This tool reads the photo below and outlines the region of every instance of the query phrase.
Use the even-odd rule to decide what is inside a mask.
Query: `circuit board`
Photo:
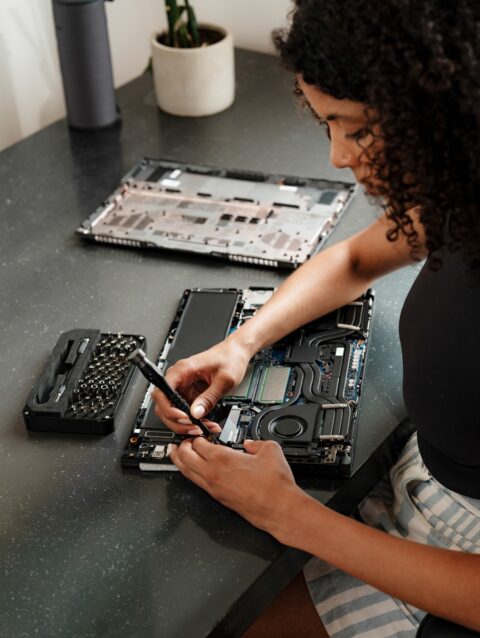
[[[209,417],[223,426],[219,441],[239,451],[245,439],[277,441],[290,464],[297,471],[339,477],[349,475],[353,458],[360,396],[364,379],[366,352],[374,297],[372,291],[367,291],[361,298],[295,331],[280,341],[256,354],[249,363],[244,379],[223,398]],[[252,317],[273,293],[272,289],[252,288],[247,290],[229,289],[190,289],[185,292],[158,361],[158,367],[163,373],[178,360],[200,352],[220,341]],[[167,471],[176,469],[169,459],[169,444],[181,442],[182,438],[171,431],[155,416],[150,386],[140,407],[122,457],[122,465],[146,471]]]
[[[236,262],[275,268],[296,268],[317,252],[340,218],[353,194],[353,184],[319,179],[264,174],[259,172],[231,171],[209,167],[188,165],[162,160],[144,159],[124,177],[119,187],[76,231],[84,239],[127,247],[148,248],[189,252]]]

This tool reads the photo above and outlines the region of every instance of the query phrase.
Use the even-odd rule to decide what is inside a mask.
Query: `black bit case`
[[[75,329],[61,334],[40,376],[29,395],[23,411],[26,429],[38,431],[91,434],[106,434],[113,431],[118,420],[119,407],[136,369],[127,361],[127,357],[135,348],[145,348],[146,338],[140,335],[126,335],[119,333],[102,333],[98,330],[90,329]]]

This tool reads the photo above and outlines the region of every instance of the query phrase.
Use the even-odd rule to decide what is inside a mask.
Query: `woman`
[[[251,355],[299,326],[356,298],[378,277],[426,256],[426,263],[411,290],[402,311],[400,330],[404,363],[404,394],[408,412],[418,431],[387,478],[361,507],[360,515],[368,525],[330,511],[299,489],[276,443],[247,441],[245,456],[198,438],[186,440],[171,455],[183,474],[258,527],[269,532],[282,543],[307,551],[338,569],[320,577],[315,563],[306,571],[311,595],[330,636],[414,636],[424,610],[478,631],[480,626],[480,426],[475,404],[478,343],[475,324],[480,312],[480,3],[476,0],[447,3],[440,0],[298,0],[289,32],[276,33],[275,40],[284,62],[295,73],[298,93],[327,130],[331,143],[331,164],[352,170],[358,182],[383,206],[383,216],[364,231],[320,253],[288,278],[256,316],[218,345],[170,368],[167,379],[192,401],[192,414],[200,418],[209,412],[221,396],[241,380]],[[195,434],[185,414],[171,406],[159,392],[154,393],[158,414],[175,432]],[[207,389],[199,393],[199,379]]]

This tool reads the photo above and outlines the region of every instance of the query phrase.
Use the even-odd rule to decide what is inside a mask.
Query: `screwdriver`
[[[138,348],[128,355],[127,359],[131,364],[136,365],[145,378],[162,392],[174,406],[183,411],[188,415],[192,422],[200,428],[209,441],[215,444],[220,444],[219,440],[209,431],[202,421],[192,416],[190,412],[190,407],[186,400],[177,392],[171,387],[155,365],[148,359],[145,353],[141,348]]]

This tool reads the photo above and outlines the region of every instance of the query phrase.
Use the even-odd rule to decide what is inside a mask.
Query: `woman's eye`
[[[366,137],[367,133],[367,132],[366,128],[362,128],[352,133],[348,133],[344,136],[348,139],[355,141],[359,141],[365,137]]]

